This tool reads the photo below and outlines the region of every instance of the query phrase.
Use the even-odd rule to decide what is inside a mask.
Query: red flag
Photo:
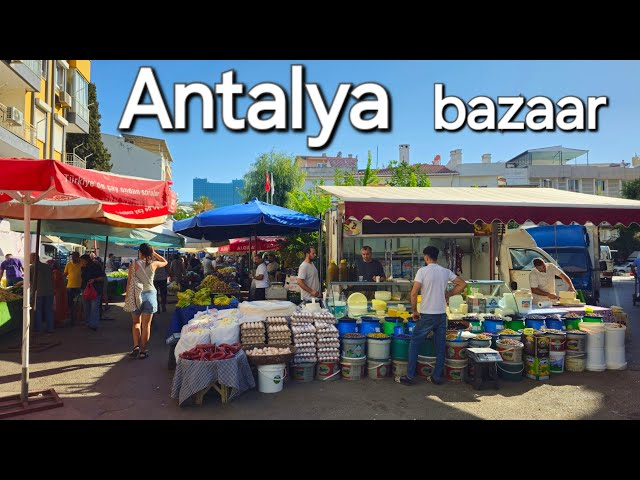
[[[268,170],[266,173],[266,177],[265,190],[266,192],[270,192],[271,189],[270,184],[270,176]]]

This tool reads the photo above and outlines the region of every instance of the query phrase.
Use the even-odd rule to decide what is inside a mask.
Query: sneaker
[[[404,375],[400,377],[396,377],[395,381],[403,385],[409,386],[413,385],[413,380],[407,376],[405,375]]]

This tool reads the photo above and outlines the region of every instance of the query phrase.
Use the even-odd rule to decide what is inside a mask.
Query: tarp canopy
[[[275,205],[265,203],[255,199],[242,204],[238,204],[207,211],[188,219],[174,222],[173,227],[174,231],[185,236],[213,241],[234,238],[256,236],[271,236],[284,235],[298,231],[309,231],[318,230],[320,225],[320,219],[302,213]]]
[[[542,223],[553,224],[557,222],[568,224],[575,222],[581,224],[591,222],[597,226],[603,223],[628,225],[632,223],[640,223],[640,201],[571,192],[548,188],[489,188],[457,187],[358,187],[318,186],[323,190],[339,199],[345,206],[345,217],[358,220],[369,219],[378,222],[385,220],[396,222],[400,220],[409,222],[434,220],[439,223],[446,221],[456,222],[463,220],[473,223],[480,221],[488,224],[497,221],[507,224],[511,219],[522,225],[528,220],[537,224]]]
[[[146,229],[138,228],[127,228],[117,227],[89,220],[41,220],[41,234],[88,240],[105,241],[108,235],[109,242],[132,245],[147,243],[155,247],[185,247],[186,238],[173,232],[170,221],[158,226]],[[11,231],[24,232],[24,220],[9,220]]]

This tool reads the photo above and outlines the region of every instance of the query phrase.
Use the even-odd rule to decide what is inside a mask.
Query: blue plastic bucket
[[[366,336],[371,333],[381,333],[381,328],[380,321],[375,317],[363,316],[361,318],[361,322],[358,329],[360,333]]]
[[[503,320],[488,320],[484,319],[483,322],[484,331],[490,333],[497,333],[502,330],[504,330],[504,324]]]
[[[560,320],[551,318],[547,318],[545,321],[546,327],[549,329],[562,330],[566,330],[566,327],[563,320]]]
[[[407,321],[406,328],[407,328],[407,332],[405,333],[412,335],[416,324],[416,322],[411,321]]]
[[[393,329],[393,334],[394,336],[399,335],[403,335],[404,333],[404,325],[402,324],[397,324]]]
[[[527,318],[525,321],[525,327],[528,328],[532,328],[536,330],[538,330],[542,329],[545,325],[545,320],[531,319]]]
[[[344,317],[339,319],[337,326],[339,332],[339,336],[341,337],[348,333],[357,333],[357,327],[356,320],[348,317]]]

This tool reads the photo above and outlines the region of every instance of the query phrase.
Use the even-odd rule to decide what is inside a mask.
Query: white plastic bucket
[[[284,379],[286,374],[285,371],[286,364],[275,364],[271,365],[258,365],[258,391],[265,393],[276,393],[282,391]]]
[[[586,353],[574,352],[570,351],[566,351],[565,363],[565,367],[567,372],[584,372],[586,365]]]
[[[388,360],[391,356],[391,338],[383,339],[367,338],[367,347],[368,349],[367,356],[369,359],[384,360]]]
[[[390,376],[391,370],[391,359],[385,360],[367,360],[367,368],[368,372],[367,374],[368,378],[373,379],[383,379]]]
[[[611,370],[621,370],[626,369],[627,365],[626,358],[625,344],[626,326],[615,323],[607,323],[605,326],[605,359],[606,369]]]
[[[565,363],[565,359],[566,351],[550,351],[550,372],[556,374],[564,372]]]
[[[590,349],[603,349],[605,340],[605,323],[581,322],[579,324],[579,330],[587,332],[587,349],[588,357]]]

